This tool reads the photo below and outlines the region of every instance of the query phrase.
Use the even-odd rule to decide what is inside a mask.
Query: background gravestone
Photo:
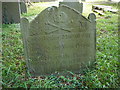
[[[20,4],[20,8],[21,14],[26,13],[27,13],[27,8],[25,3],[23,2],[18,3]]]
[[[27,1],[36,2],[47,2],[56,1],[58,0],[29,0]]]
[[[72,8],[73,8],[81,13],[83,12],[83,3],[79,3],[79,1],[77,0],[72,0],[72,2],[68,2],[68,0],[62,0],[64,1],[59,3],[62,4],[63,4],[68,6]]]
[[[95,62],[95,55],[96,49],[95,51],[96,45],[95,47],[96,41],[96,28],[95,15],[91,13],[88,17],[88,19],[81,15],[81,13],[76,11],[76,10],[69,7],[65,5],[61,5],[57,8],[58,7],[50,7],[41,12],[34,20],[30,22],[25,18],[21,19],[21,27],[23,38],[25,54],[28,68],[31,74],[36,76],[40,75],[44,75],[53,73],[56,71],[60,72],[65,71],[73,71],[71,72],[77,73],[82,72],[85,67],[91,63]]]
[[[80,0],[85,2],[87,0]]]
[[[20,12],[19,3],[17,2],[2,2],[2,15],[3,17],[2,22],[6,24],[16,23],[20,23]]]

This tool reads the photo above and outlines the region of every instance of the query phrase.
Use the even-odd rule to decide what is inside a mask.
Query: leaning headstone
[[[79,1],[77,0],[70,0],[72,1],[68,0],[62,0],[64,1],[59,3],[59,4],[63,4],[68,6],[80,12],[81,14],[83,11],[83,3],[79,3]]]
[[[101,12],[106,12],[106,11],[114,13],[118,13],[118,10],[116,9],[112,9],[112,7],[111,6],[99,5],[93,5],[92,8],[93,11],[98,13],[102,15],[103,15],[105,14]]]
[[[29,22],[26,18],[22,18],[21,21],[21,27],[23,38],[25,54],[28,68],[31,74],[36,76],[40,75],[44,75],[51,74],[57,71],[62,73],[64,71],[71,71],[75,73],[78,73],[83,71],[87,65],[92,64],[95,60],[95,55],[96,49],[95,51],[96,45],[95,47],[96,41],[96,24],[95,19],[96,19],[94,14],[89,14],[88,19],[81,15],[81,13],[65,5],[61,5],[58,7],[50,7],[41,12],[33,21]]]
[[[6,24],[19,23],[20,23],[20,12],[19,3],[17,2],[2,2],[2,22]]]
[[[36,2],[47,2],[56,1],[58,0],[29,0],[27,1]]]

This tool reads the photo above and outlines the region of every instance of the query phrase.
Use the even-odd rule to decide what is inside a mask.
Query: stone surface
[[[63,2],[79,2],[79,0],[63,0]]]
[[[20,23],[20,12],[19,3],[17,2],[2,2],[2,13],[3,19],[2,17],[2,22],[6,24],[19,23]]]
[[[93,9],[103,10],[106,9],[112,9],[112,6],[99,5],[93,5],[92,8]]]
[[[47,2],[56,1],[58,0],[29,0],[32,2]]]
[[[114,13],[118,13],[118,10],[114,9],[112,9],[112,6],[99,5],[93,5],[92,7],[92,11],[96,12],[101,15],[105,15],[104,14],[103,12],[107,12],[106,11]]]
[[[76,1],[72,2],[71,2],[63,1],[65,2],[61,2],[58,4],[63,4],[68,6],[72,8],[73,8],[81,13],[83,12],[83,3],[80,3]]]
[[[27,8],[25,3],[24,2],[20,2],[20,8],[21,14],[26,13],[27,13]]]
[[[41,75],[45,75],[53,73],[57,71],[60,72],[67,71],[71,71],[77,73],[82,72],[82,71],[85,67],[91,63],[92,64],[95,60],[95,55],[96,49],[95,51],[96,45],[96,24],[95,20],[96,18],[94,14],[93,13],[89,14],[88,19],[81,15],[81,13],[76,11],[76,10],[69,7],[65,5],[60,5],[58,8],[54,6],[55,7],[50,7],[41,12],[33,21],[29,22],[26,18],[22,18],[21,21],[21,27],[23,38],[25,54],[25,56],[27,63],[28,68],[31,74],[36,76]]]
[[[93,9],[93,13],[94,12],[98,13],[98,15],[102,16],[106,15],[102,12],[104,11],[98,10]]]

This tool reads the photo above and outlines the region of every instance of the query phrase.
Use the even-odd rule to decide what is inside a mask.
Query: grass
[[[120,88],[120,73],[119,71],[120,67],[120,63],[118,60],[118,19],[118,15],[107,12],[105,16],[101,17],[97,15],[97,49],[95,66],[93,68],[89,69],[84,73],[86,74],[75,74],[71,72],[67,72],[71,75],[69,76],[53,76],[55,75],[46,76],[32,77],[27,70],[25,60],[24,61],[23,45],[21,37],[20,26],[20,24],[17,24],[3,25],[2,41],[3,49],[2,55],[3,53],[2,62],[2,79],[3,77],[2,84],[3,88],[16,88],[20,87],[25,88]],[[32,6],[34,7],[30,7],[27,14],[23,14],[22,17],[26,17],[31,20],[35,17],[35,15],[42,11],[42,10],[47,7]],[[91,8],[91,5],[87,6]],[[83,14],[89,14],[87,13],[89,12],[85,13]],[[111,17],[107,18],[105,18],[109,16]]]
[[[33,4],[34,5],[28,8],[28,10],[27,13],[24,13],[22,16],[22,17],[25,17],[30,20],[34,19],[34,17],[36,17],[37,14],[39,14],[42,10],[44,10],[47,6],[44,6],[44,7],[42,5],[39,5],[39,3],[35,3]],[[42,3],[41,4],[42,4]]]

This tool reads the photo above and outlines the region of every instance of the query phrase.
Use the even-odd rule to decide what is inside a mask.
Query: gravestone
[[[81,14],[83,11],[83,3],[79,3],[79,1],[77,0],[71,0],[71,2],[68,0],[62,0],[64,1],[59,3],[59,4],[63,4],[68,6],[80,12]]]
[[[87,0],[80,0],[84,2]]]
[[[21,14],[26,13],[27,13],[27,8],[25,3],[23,2],[18,3],[20,4],[20,8]]]
[[[17,2],[2,2],[2,22],[6,24],[19,23],[20,23],[20,12],[19,3]]]
[[[49,2],[56,1],[58,0],[29,0],[32,2]]]
[[[73,71],[71,72],[77,73],[82,72],[84,68],[88,65],[93,63],[95,60],[95,55],[96,49],[95,51],[96,45],[95,47],[96,39],[96,27],[95,16],[93,13],[89,14],[88,19],[86,17],[82,16],[80,12],[79,12],[74,9],[62,4],[58,7],[52,6],[54,7],[49,7],[47,8],[39,14],[38,15],[33,21],[29,22],[26,18],[22,18],[21,21],[21,27],[23,38],[25,54],[25,56],[28,68],[31,74],[35,76],[44,75],[48,75],[53,73],[57,71],[62,73],[64,71]]]

